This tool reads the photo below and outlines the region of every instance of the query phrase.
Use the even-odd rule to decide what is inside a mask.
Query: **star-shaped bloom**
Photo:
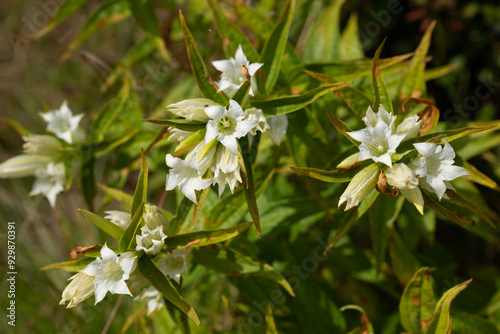
[[[219,86],[218,92],[222,91],[231,97],[247,79],[241,70],[242,65],[246,67],[251,78],[251,85],[249,93],[252,97],[256,91],[256,84],[254,76],[255,74],[263,65],[262,63],[256,63],[250,64],[242,49],[241,45],[239,45],[236,52],[235,57],[228,60],[220,60],[211,62],[218,71],[222,72],[220,81],[215,83]]]
[[[77,133],[78,125],[84,114],[74,115],[67,105],[66,100],[59,109],[54,110],[41,114],[41,116],[47,123],[47,130],[54,133],[57,137],[62,139],[66,141],[67,143],[72,144],[75,136]]]
[[[359,172],[355,175],[342,195],[339,201],[338,208],[346,201],[346,205],[345,210],[346,211],[359,204],[362,199],[363,199],[374,190],[380,172],[379,168],[375,163],[364,168]]]
[[[414,173],[411,168],[406,165],[402,163],[395,163],[392,167],[387,169],[385,173],[386,178],[389,185],[393,186],[400,190],[404,197],[413,204],[414,204],[418,211],[423,215],[424,200],[420,188],[418,187],[419,183],[418,177]]]
[[[180,251],[177,248],[157,262],[158,266],[162,272],[166,275],[171,279],[175,280],[180,285],[180,278],[182,274],[186,273],[190,263],[192,256],[191,249]]]
[[[46,167],[37,169],[34,174],[36,178],[29,196],[33,196],[39,194],[43,194],[49,201],[52,207],[54,207],[56,202],[56,198],[57,194],[63,191],[66,184],[66,177],[64,163],[57,163],[49,162]]]
[[[164,239],[168,236],[163,233],[163,226],[159,226],[152,230],[147,226],[141,227],[141,234],[136,234],[136,244],[137,242],[136,251],[144,250],[147,254],[154,255],[158,254],[161,250],[164,244]]]
[[[463,168],[458,166],[453,166],[455,156],[455,152],[449,143],[444,142],[444,147],[433,143],[425,143],[415,143],[414,146],[421,155],[411,162],[411,166],[415,174],[421,178],[421,181],[426,183],[433,189],[440,200],[443,196],[447,188],[447,182],[464,175],[469,175],[469,172]]]
[[[125,281],[129,279],[130,275],[136,268],[136,257],[132,252],[128,252],[117,254],[105,245],[101,249],[101,258],[97,257],[96,260],[85,267],[82,272],[88,275],[95,277],[94,284],[95,304],[99,303],[104,298],[108,291],[114,294],[127,294],[132,295]]]
[[[195,203],[197,203],[195,190],[202,190],[208,187],[212,184],[212,179],[203,179],[202,177],[205,171],[200,171],[198,166],[197,159],[189,159],[184,160],[174,157],[170,154],[166,154],[166,163],[170,168],[166,181],[166,190],[173,190],[176,186],[183,192],[185,196]]]
[[[71,281],[64,290],[62,294],[62,298],[59,305],[65,305],[68,300],[69,302],[66,308],[72,308],[76,306],[76,305],[90,297],[94,294],[94,285],[95,277],[87,274],[83,272],[80,272],[75,275],[69,278]]]
[[[242,109],[236,101],[230,99],[229,108],[227,109],[221,106],[210,106],[205,108],[205,112],[210,118],[206,127],[206,132],[204,141],[207,146],[215,138],[233,154],[238,154],[238,144],[237,139],[244,136],[259,123],[258,121],[252,120],[244,120],[245,117]]]
[[[251,130],[250,131],[251,135],[255,136],[257,133],[257,131],[264,132],[268,129],[269,129],[269,125],[265,116],[262,110],[261,109],[253,108],[248,108],[250,109],[245,109],[244,112],[246,120],[256,121],[258,122],[256,126]]]

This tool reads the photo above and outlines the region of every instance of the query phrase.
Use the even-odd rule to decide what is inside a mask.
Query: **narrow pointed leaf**
[[[136,212],[140,206],[147,202],[147,193],[148,175],[148,171],[147,160],[145,154],[143,150],[141,150],[141,168],[137,183],[134,194],[131,211],[131,217],[134,217]]]
[[[252,160],[251,153],[247,136],[242,136],[239,140],[242,155],[244,162],[245,167],[247,184],[243,188],[249,211],[257,230],[260,238],[261,234],[259,214],[256,197],[252,166]]]
[[[339,132],[352,142],[357,148],[360,144],[349,135],[348,132],[352,132],[352,130],[343,122],[339,119],[335,117],[332,113],[327,110],[327,113],[329,118],[331,122]]]
[[[270,303],[266,303],[266,312],[265,316],[266,326],[266,334],[278,334],[272,311],[272,307]]]
[[[144,122],[147,122],[175,128],[186,131],[193,132],[206,128],[206,123],[184,119],[145,119]]]
[[[41,268],[39,269],[43,271],[46,270],[51,270],[55,269],[60,270],[71,272],[76,272],[81,270],[85,268],[87,265],[95,260],[94,258],[87,257],[83,257],[76,260],[70,261],[61,262],[48,265]]]
[[[307,168],[293,167],[295,166],[289,167],[295,172],[301,174],[320,180],[327,182],[331,182],[335,183],[342,182],[347,182],[351,181],[354,176],[362,169],[373,162],[367,161],[363,161],[365,162],[360,162],[354,165],[350,168],[343,169],[325,170],[318,169],[314,168]]]
[[[379,109],[379,105],[382,104],[389,113],[393,113],[393,109],[391,99],[386,85],[384,81],[380,72],[379,65],[379,60],[382,49],[385,42],[385,38],[384,40],[377,50],[373,59],[371,71],[372,75],[371,79],[373,91],[373,101],[372,108],[375,113]]]
[[[364,58],[364,53],[363,49],[362,44],[359,37],[358,16],[356,12],[350,13],[349,19],[346,26],[341,35],[340,39],[339,50],[340,58],[344,60],[358,60]]]
[[[120,240],[123,231],[121,228],[102,217],[91,212],[83,209],[77,209],[82,215],[99,228],[114,238]]]
[[[126,193],[121,190],[114,188],[108,187],[104,185],[99,183],[98,186],[101,189],[107,194],[112,197],[116,200],[122,203],[126,206],[130,208],[132,207],[133,198],[134,197],[129,194]]]
[[[461,214],[450,204],[443,200],[440,203],[435,196],[431,194],[426,191],[423,191],[423,195],[425,206],[435,211],[444,217],[456,223],[462,227],[468,230],[475,225],[474,220]]]
[[[136,235],[139,229],[143,216],[144,202],[142,202],[135,212],[134,216],[132,218],[130,223],[127,227],[123,232],[120,239],[120,251],[134,250],[134,246],[136,241]]]
[[[52,17],[47,25],[39,31],[38,31],[34,37],[35,39],[39,38],[43,36],[55,28],[59,24],[65,20],[71,15],[83,6],[88,0],[62,0],[58,2],[60,3],[58,10],[53,17]]]
[[[235,93],[233,97],[231,99],[235,101],[243,108],[244,105],[249,92],[250,88],[251,85],[249,81],[245,81]]]

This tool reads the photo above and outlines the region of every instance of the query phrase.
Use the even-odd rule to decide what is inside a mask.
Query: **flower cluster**
[[[364,168],[354,176],[347,188],[341,196],[339,206],[346,202],[345,211],[358,205],[362,199],[372,192],[378,182],[381,169],[384,174],[387,184],[395,188],[423,214],[424,203],[421,188],[436,194],[439,200],[446,196],[445,191],[452,188],[450,181],[458,177],[469,174],[464,168],[453,165],[455,156],[453,149],[448,143],[444,141],[444,146],[428,142],[413,143],[413,147],[418,151],[418,156],[407,164],[392,160],[399,145],[405,140],[413,139],[418,136],[421,125],[421,121],[417,115],[404,119],[397,127],[395,124],[397,117],[386,111],[381,104],[379,110],[376,115],[370,107],[363,119],[367,128],[346,133],[360,143],[359,148],[360,152],[344,160],[338,167],[345,168],[357,161],[371,160],[375,163]]]
[[[0,164],[0,178],[7,178],[31,176],[35,176],[35,181],[30,196],[41,194],[45,196],[54,208],[57,194],[61,192],[65,189],[67,182],[67,177],[65,168],[63,152],[65,148],[78,142],[83,138],[83,132],[78,126],[83,114],[74,116],[65,101],[60,109],[54,110],[41,114],[41,116],[47,123],[47,131],[52,132],[57,138],[51,135],[47,135],[29,134],[23,137],[24,142],[23,149],[23,154],[12,158]]]

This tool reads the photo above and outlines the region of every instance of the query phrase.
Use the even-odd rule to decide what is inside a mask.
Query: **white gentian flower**
[[[145,204],[144,209],[143,218],[146,225],[151,229],[162,226],[168,235],[172,233],[170,225],[166,218],[160,210],[156,205],[149,204]]]
[[[250,64],[242,49],[241,45],[239,45],[236,52],[235,57],[228,60],[213,61],[212,64],[218,71],[222,72],[220,81],[215,83],[219,86],[218,92],[224,91],[230,98],[247,79],[241,70],[242,65],[246,67],[251,78],[251,85],[249,93],[252,97],[256,91],[256,82],[254,77],[255,73],[264,65],[261,63],[256,63]]]
[[[202,190],[208,187],[212,184],[212,179],[203,179],[202,177],[204,173],[198,169],[197,159],[191,159],[187,161],[174,157],[170,154],[166,154],[166,164],[171,168],[166,180],[166,190],[173,190],[176,186],[183,192],[185,196],[195,203],[197,203],[195,190]]]
[[[163,226],[159,226],[152,230],[147,226],[141,227],[141,234],[136,234],[136,244],[137,242],[136,251],[144,250],[147,254],[154,255],[158,254],[161,250],[164,244],[164,239],[168,236],[163,233]]]
[[[52,207],[56,206],[55,205],[56,199],[57,194],[63,191],[65,187],[66,183],[66,177],[64,163],[57,163],[49,162],[46,167],[37,169],[34,173],[36,177],[30,196],[33,196],[39,194],[43,194],[49,201]]]
[[[345,212],[346,211],[359,204],[361,200],[365,198],[369,194],[373,191],[377,183],[379,172],[380,174],[379,168],[375,163],[364,168],[359,172],[355,175],[342,195],[339,201],[338,208],[345,202],[346,202]]]
[[[59,305],[65,305],[68,300],[69,302],[66,308],[72,308],[76,306],[76,305],[90,297],[94,294],[94,285],[95,277],[87,274],[83,272],[80,272],[75,275],[69,278],[71,281],[64,290],[62,294],[62,298]]]
[[[0,178],[5,178],[22,177],[34,175],[36,170],[41,168],[45,168],[46,165],[54,159],[49,156],[42,156],[30,154],[21,154],[23,155],[16,156],[9,159],[0,164]]]
[[[149,287],[145,289],[144,289],[141,294],[137,297],[135,298],[139,301],[143,301],[145,300],[147,304],[147,313],[148,317],[150,315],[157,310],[164,306],[163,297],[161,293],[153,287]]]
[[[197,98],[195,99],[190,99],[181,101],[167,106],[167,110],[176,115],[184,118],[190,120],[206,122],[209,120],[203,109],[209,106],[217,105],[214,101],[204,98]]]
[[[62,139],[66,141],[67,143],[72,144],[75,138],[74,138],[77,133],[78,125],[81,119],[85,115],[81,114],[73,116],[72,112],[67,105],[66,100],[59,109],[54,110],[41,114],[41,117],[48,123],[47,130],[54,133],[57,137]]]
[[[225,188],[225,185],[228,184],[230,188],[231,192],[233,192],[238,182],[241,183],[242,181],[240,173],[240,167],[238,161],[238,156],[233,154],[224,146],[220,145],[217,149],[216,156],[215,154],[214,173],[213,184],[218,184],[219,197],[221,196]]]
[[[62,146],[59,141],[50,135],[40,135],[31,134],[22,137],[25,142],[23,145],[23,149],[24,153],[37,155],[48,156],[54,157],[59,155],[61,150]]]
[[[117,210],[107,210],[109,211],[105,211],[106,216],[103,217],[119,227],[124,230],[127,228],[131,221],[131,214],[128,212],[121,211]]]
[[[419,183],[418,179],[410,167],[402,163],[396,163],[390,168],[386,169],[385,175],[387,180],[388,184],[395,187],[400,190],[404,197],[413,204],[414,204],[418,211],[423,215],[424,202],[420,188],[418,187]]]
[[[383,105],[381,104],[377,113],[375,114],[370,106],[368,108],[366,115],[362,119],[365,123],[367,127],[375,127],[379,122],[383,122],[384,123],[393,130],[394,130],[394,121],[396,120],[397,116],[393,116],[392,113],[387,112],[387,111]]]
[[[414,146],[420,154],[411,164],[415,174],[420,177],[422,182],[425,182],[434,190],[440,201],[443,196],[447,188],[447,182],[464,175],[469,175],[469,172],[463,168],[458,166],[453,166],[455,155],[453,148],[446,142],[444,142],[444,147],[433,143],[427,143],[415,143]]]
[[[191,251],[192,250],[188,248],[187,250],[179,251],[177,248],[163,258],[158,260],[157,264],[161,271],[171,279],[175,280],[179,285],[181,275],[186,273],[190,263],[192,256]]]
[[[269,134],[273,143],[278,146],[280,145],[286,133],[288,125],[288,120],[286,115],[276,115],[278,116],[273,116],[269,118]]]
[[[396,130],[396,134],[401,135],[406,135],[405,140],[411,139],[416,137],[418,135],[422,121],[420,120],[418,115],[414,115],[414,116],[406,118],[405,118],[401,124],[397,126]]]
[[[194,133],[192,132],[177,129],[175,128],[171,128],[169,131],[170,134],[169,139],[172,140],[176,140],[180,142],[184,141],[186,139]]]
[[[242,109],[236,101],[230,100],[228,109],[221,106],[210,106],[205,108],[205,112],[210,118],[207,124],[207,129],[204,142],[207,145],[215,138],[230,151],[234,154],[238,154],[238,144],[237,139],[244,136],[259,123],[258,121],[244,120],[244,114]]]
[[[105,296],[108,291],[114,294],[127,294],[132,295],[125,281],[129,279],[130,275],[136,268],[136,257],[132,252],[128,252],[117,254],[105,245],[101,249],[101,255],[102,259],[98,257],[91,263],[84,268],[82,272],[88,275],[95,277],[94,286],[95,300],[95,304],[99,303]]]
[[[250,109],[245,109],[244,112],[246,120],[254,121],[258,121],[257,126],[250,130],[250,132],[254,137],[257,133],[257,131],[264,132],[268,129],[269,129],[269,125],[265,116],[262,110],[261,109],[253,108],[248,108]]]

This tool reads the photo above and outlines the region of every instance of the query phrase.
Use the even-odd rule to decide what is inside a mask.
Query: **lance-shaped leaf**
[[[359,37],[358,16],[356,12],[350,13],[349,19],[346,26],[341,35],[339,47],[340,58],[344,60],[356,60],[364,58],[364,53],[363,49],[362,44]]]
[[[91,156],[87,158],[81,167],[81,185],[83,194],[86,202],[91,211],[93,211],[93,201],[97,192],[97,186],[94,172],[95,162],[95,158],[92,150]]]
[[[453,204],[460,208],[462,208],[479,217],[491,226],[496,229],[495,224],[489,216],[482,210],[471,201],[464,197],[458,192],[451,190],[447,190],[446,194],[447,194],[449,198],[448,201]]]
[[[240,224],[233,227],[225,229],[198,231],[184,234],[180,234],[166,239],[166,244],[168,249],[179,248],[196,247],[200,247],[209,245],[225,241],[235,237],[240,234],[252,225],[253,225],[253,222],[248,222]]]
[[[89,211],[82,209],[77,209],[82,215],[99,228],[114,238],[120,240],[123,230],[119,227],[106,219]]]
[[[144,202],[142,202],[135,212],[134,216],[132,218],[130,223],[127,227],[123,232],[120,239],[120,250],[122,251],[133,250],[136,241],[135,238],[142,220],[143,216]]]
[[[34,37],[36,39],[42,37],[53,29],[60,23],[67,19],[71,15],[84,5],[88,0],[61,0],[60,5],[55,14],[50,20],[48,24],[43,28],[39,31],[38,31]]]
[[[349,135],[348,132],[352,132],[352,130],[343,122],[339,119],[335,117],[332,113],[327,110],[327,113],[329,118],[331,122],[339,132],[352,142],[357,148],[360,144]]]
[[[243,172],[244,174],[244,185],[243,189],[247,203],[249,211],[257,230],[259,238],[261,234],[259,213],[257,203],[255,187],[254,182],[251,152],[247,135],[239,138],[239,142],[244,163],[245,169]]]
[[[475,167],[466,161],[465,161],[458,156],[456,158],[457,165],[464,167],[471,175],[463,176],[473,182],[477,183],[490,188],[499,191],[500,189],[499,185],[493,180],[484,174]]]
[[[251,276],[260,277],[272,280],[281,285],[291,296],[295,296],[293,290],[287,280],[276,270],[270,265],[266,263],[257,262],[229,247],[224,248],[208,249],[205,248],[199,249],[194,253],[195,259],[204,266],[227,275],[238,276]]]
[[[410,281],[406,286],[399,304],[400,320],[403,327],[407,332],[414,333],[424,333],[430,324],[432,320],[436,304],[431,277],[429,273],[435,270],[435,268],[423,267],[418,270]]]
[[[371,80],[373,91],[373,102],[372,107],[373,111],[377,111],[379,109],[379,105],[382,104],[389,113],[393,113],[393,109],[391,99],[386,85],[384,81],[380,72],[379,65],[379,60],[382,49],[386,39],[382,43],[376,51],[372,62],[371,75]]]
[[[76,48],[85,40],[107,25],[110,24],[119,22],[128,17],[131,13],[127,3],[121,0],[109,0],[102,3],[90,16],[76,38],[69,46],[67,51],[63,54],[62,58],[63,60],[67,59]]]
[[[226,38],[229,42],[227,47],[225,47],[225,52],[227,57],[233,57],[239,45],[241,45],[244,53],[251,62],[257,62],[259,58],[259,55],[244,33],[234,24],[227,19],[223,11],[219,5],[215,0],[207,0],[208,5],[212,13],[217,30],[223,39]]]
[[[48,265],[41,268],[39,269],[43,271],[46,270],[51,270],[55,269],[60,270],[71,272],[76,272],[81,270],[86,267],[89,263],[93,262],[96,259],[89,257],[83,257],[78,259],[70,261],[61,262]]]
[[[389,241],[389,253],[393,271],[399,281],[402,285],[406,285],[412,278],[415,272],[422,266],[416,257],[412,253],[400,237],[395,229],[391,229],[391,235]]]
[[[470,230],[470,227],[474,226],[475,224],[474,220],[461,214],[449,203],[446,200],[438,201],[436,196],[422,189],[423,194],[423,198],[426,206],[435,211],[439,214],[448,219],[456,223],[465,229]]]
[[[272,32],[269,38],[266,42],[262,51],[260,59],[260,63],[264,64],[261,69],[260,82],[259,86],[264,96],[268,96],[271,92],[278,78],[281,66],[281,63],[285,48],[287,44],[289,30],[291,25],[293,15],[295,7],[295,0],[288,0],[283,12]]]
[[[425,334],[452,334],[452,318],[450,314],[450,309],[451,303],[455,297],[471,283],[472,278],[446,291],[437,303],[433,318]]]
[[[184,119],[145,119],[144,122],[148,122],[174,128],[185,131],[194,132],[206,128],[206,122],[204,123],[199,121],[195,121]]]
[[[122,203],[129,208],[133,207],[132,206],[133,196],[124,192],[121,190],[114,188],[108,187],[102,184],[98,183],[98,187],[102,190],[108,195],[115,199],[116,200]]]
[[[160,25],[153,6],[152,2],[147,0],[127,0],[128,3],[133,16],[138,24],[146,33],[152,40],[154,44],[167,62],[171,62],[171,58],[168,53],[160,33]]]
[[[301,109],[315,101],[315,100],[328,93],[333,92],[349,85],[353,82],[344,82],[324,86],[313,89],[302,95],[288,96],[269,100],[253,101],[251,102],[251,106],[264,110],[266,112],[266,116],[271,116],[290,113],[297,110]]]
[[[343,182],[347,182],[351,181],[354,176],[362,169],[367,166],[374,162],[368,161],[359,162],[350,167],[351,168],[328,170],[324,170],[313,168],[309,168],[307,167],[303,168],[291,166],[290,168],[295,172],[301,174],[323,181],[336,183]]]
[[[270,303],[266,303],[266,312],[265,316],[266,326],[266,334],[278,334],[272,311],[272,307]]]
[[[457,63],[453,63],[451,64],[442,66],[430,69],[425,70],[424,77],[425,82],[437,79],[442,77],[454,71],[459,67]]]
[[[192,147],[203,141],[204,138],[206,133],[206,127],[195,132],[188,137],[184,140],[175,148],[175,152],[180,152],[185,149]]]
[[[140,172],[136,186],[132,203],[131,216],[134,217],[136,212],[140,206],[147,202],[147,191],[148,175],[148,171],[147,160],[144,152],[141,148],[141,168]]]
[[[226,95],[217,93],[217,89],[212,85],[208,79],[205,65],[199,53],[192,35],[186,23],[181,11],[179,11],[180,20],[190,62],[194,77],[198,87],[203,97],[213,100],[221,105],[225,105],[228,103],[228,99]]]
[[[151,259],[146,255],[142,255],[138,261],[138,268],[141,273],[153,286],[157,290],[168,300],[189,316],[197,325],[201,325],[199,319],[194,309],[183,299],[171,282]]]
[[[245,81],[239,88],[231,99],[235,101],[243,108],[251,86],[250,81]],[[227,109],[229,106],[228,104]]]

